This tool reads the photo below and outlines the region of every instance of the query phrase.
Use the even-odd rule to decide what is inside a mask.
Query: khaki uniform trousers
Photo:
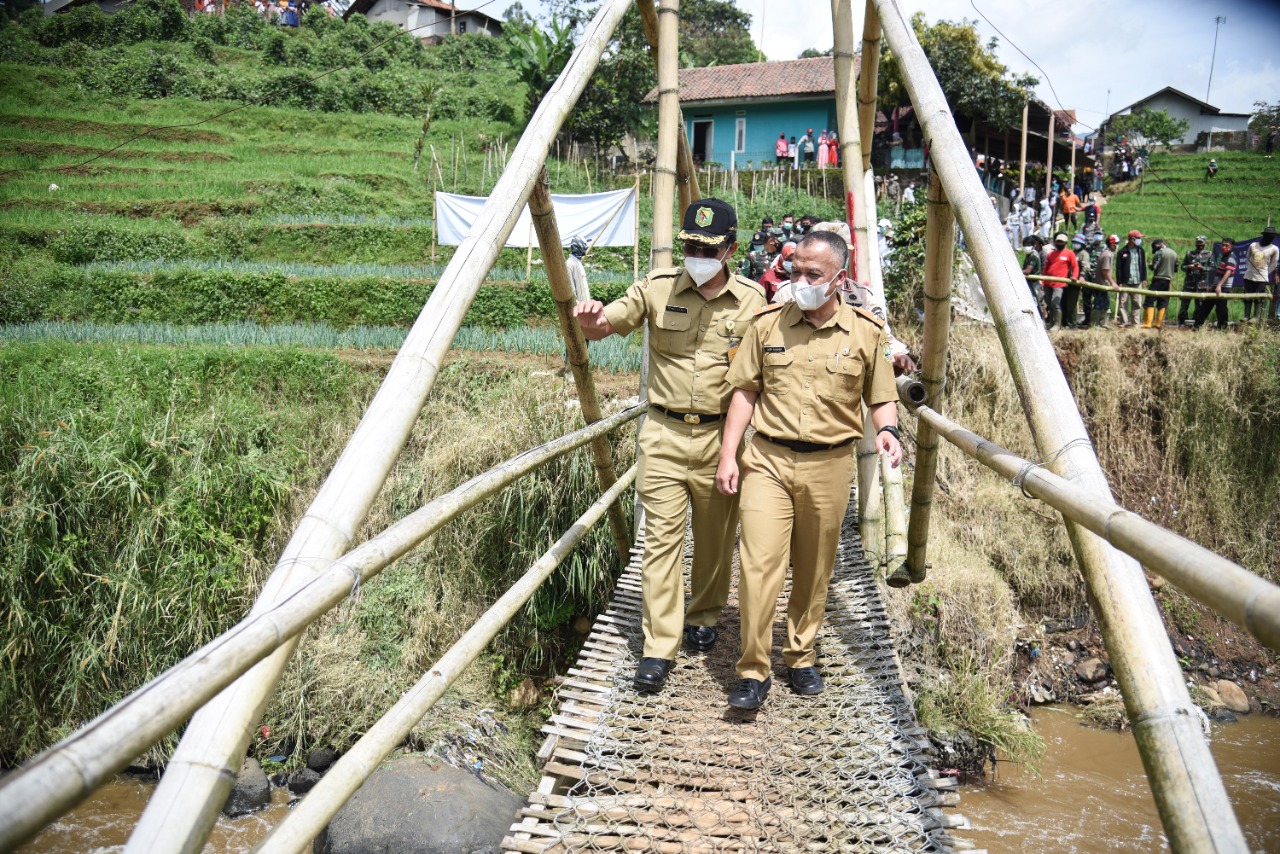
[[[756,434],[743,457],[741,469],[741,520],[739,596],[742,652],[736,668],[739,677],[763,680],[771,675],[772,630],[778,597],[784,584],[789,558],[793,568],[783,658],[789,668],[812,666],[815,661],[814,643],[821,624],[854,469],[853,445],[819,452],[799,453],[773,443]]]
[[[707,425],[686,424],[651,410],[639,435],[640,458],[636,491],[646,514],[645,550],[642,567],[644,657],[674,660],[679,649],[684,625],[714,626],[727,600],[731,579],[732,550],[738,522],[738,496],[724,496],[714,487],[721,443],[723,420]],[[692,507],[693,558],[691,572],[691,598],[686,612],[684,600],[683,563],[687,511]]]

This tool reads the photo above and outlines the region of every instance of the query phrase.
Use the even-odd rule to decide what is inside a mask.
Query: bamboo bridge
[[[603,495],[345,754],[258,847],[266,851],[302,851],[594,525],[606,517],[620,556],[630,556],[610,607],[601,617],[560,695],[542,752],[546,773],[503,843],[512,851],[941,851],[967,848],[951,780],[934,775],[892,648],[876,576],[897,587],[924,580],[938,446],[945,440],[1061,513],[1098,619],[1170,847],[1177,852],[1248,851],[1143,574],[1142,565],[1280,652],[1280,587],[1116,505],[1021,272],[936,80],[897,0],[867,0],[857,77],[852,0],[832,0],[840,159],[854,249],[849,277],[875,299],[882,291],[873,229],[875,196],[869,153],[881,41],[893,51],[932,156],[927,205],[924,340],[919,378],[899,380],[902,403],[916,418],[916,474],[908,503],[900,471],[883,465],[869,442],[859,445],[855,509],[847,519],[818,652],[828,691],[804,700],[776,691],[760,713],[727,713],[723,704],[736,636],[733,605],[726,612],[724,637],[715,653],[683,660],[667,691],[642,699],[626,683],[638,653],[638,556],[643,547],[643,513],[634,538],[618,504],[635,480],[635,469],[616,475],[608,434],[644,415],[643,404],[605,417],[595,391],[583,335],[569,313],[574,304],[544,168],[552,142],[577,101],[632,0],[603,0],[563,72],[539,105],[478,218],[452,258],[352,437],[303,517],[249,614],[240,623],[0,781],[0,852],[16,849],[185,722],[184,734],[125,850],[131,854],[200,851],[228,794],[260,715],[307,626],[459,514],[557,457],[590,446]],[[452,489],[363,543],[355,538],[421,412],[463,318],[527,202],[533,215],[586,425]],[[1022,459],[943,417],[952,265],[957,222],[978,272],[1040,459]],[[657,65],[660,104],[651,266],[671,265],[675,199],[682,210],[700,196],[678,103],[678,0],[635,0]]]

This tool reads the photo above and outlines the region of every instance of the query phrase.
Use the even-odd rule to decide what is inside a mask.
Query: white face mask
[[[785,271],[791,272],[793,268],[793,261],[783,261],[782,264]]]
[[[827,291],[834,279],[815,285],[803,284],[799,282],[793,284],[793,297],[798,307],[804,311],[813,311],[819,308],[827,302],[829,298]]]
[[[685,269],[698,286],[702,286],[716,276],[723,269],[723,260],[718,257],[711,258],[693,257],[686,257],[684,263]]]

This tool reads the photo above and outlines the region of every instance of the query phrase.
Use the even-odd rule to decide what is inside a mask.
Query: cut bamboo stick
[[[1219,296],[1211,290],[1207,292],[1155,291],[1148,289],[1125,287],[1114,288],[1109,286],[1076,279],[1039,275],[1027,275],[1026,279],[1075,285],[1085,288],[1110,292],[1128,293],[1155,297],[1214,300],[1269,301],[1272,296],[1262,293],[1243,293],[1225,292]]]
[[[566,67],[539,106],[473,227],[456,251],[347,446],[295,532],[254,607],[266,609],[350,547],[355,530],[363,520],[406,440],[440,369],[449,346],[478,289],[505,244],[561,126],[588,83],[611,36],[629,5],[627,0],[606,0],[583,34]],[[254,726],[297,643],[291,641],[223,692],[193,718],[125,851],[130,852],[196,852],[202,847],[228,793]]]
[[[1247,569],[1108,500],[1100,500],[1097,495],[1021,457],[949,420],[928,406],[915,406],[902,394],[902,401],[921,421],[964,452],[1023,489],[1026,494],[1039,499],[1138,560],[1148,570],[1171,582],[1196,600],[1235,623],[1273,651],[1280,652],[1280,588]]]
[[[7,807],[0,815],[0,850],[12,850],[50,821],[63,814],[173,730],[192,711],[348,596],[386,567],[417,546],[454,518],[555,458],[572,451],[639,417],[645,409],[636,406],[524,453],[472,479],[427,504],[336,561],[270,609],[253,614],[136,691],[71,736],[40,754],[0,783],[0,801]]]
[[[887,456],[877,455],[880,465],[882,489],[885,511],[884,519],[885,535],[884,570],[886,580],[904,571],[907,554],[907,518],[903,472],[901,466],[894,467]]]
[[[675,186],[678,138],[682,124],[678,98],[678,52],[679,0],[661,0],[658,11],[658,133],[655,175],[654,213],[650,265],[651,269],[672,266],[674,229],[673,210]]]
[[[925,280],[924,285],[925,313],[920,378],[925,386],[927,398],[933,407],[940,411],[945,379],[951,308],[952,274],[954,258],[955,221],[951,208],[936,172],[931,172],[927,201]],[[932,499],[935,485],[938,439],[926,422],[921,422],[916,433],[916,455],[907,541],[906,567],[910,583],[921,583],[927,576],[927,547]]]
[[[555,304],[568,360],[574,379],[582,414],[586,423],[594,423],[603,417],[589,361],[587,343],[581,328],[571,313],[576,302],[564,257],[560,235],[549,188],[545,167],[530,196],[529,207],[544,261],[544,265]],[[617,481],[608,436],[601,435],[591,442],[593,462],[602,490],[607,490]],[[628,558],[632,539],[620,503],[611,505],[608,514],[609,524],[620,561],[625,563]]]
[[[874,435],[864,435],[856,444],[857,452],[857,492],[859,512],[859,528],[863,549],[874,569],[884,565],[886,556],[884,514],[884,502],[881,492],[879,454],[875,444]],[[864,408],[863,422],[870,425],[870,419]]]
[[[1139,565],[1084,528],[1070,521],[1067,530],[1091,595],[1165,829],[1174,850],[1248,851],[1222,784],[1158,612]],[[874,0],[886,40],[895,55],[940,178],[960,220],[1035,441],[1055,472],[1074,480],[1102,500],[1110,500],[1110,491],[1069,388],[1002,227],[977,176],[936,77],[896,0]]]
[[[495,635],[510,621],[606,511],[635,481],[637,466],[632,466],[613,487],[600,497],[460,639],[445,653],[411,689],[340,758],[321,780],[259,844],[253,851],[296,852],[308,850],[312,841],[383,760],[407,736],[464,670],[478,657]]]
[[[1026,158],[1028,134],[1029,100],[1024,102],[1024,107],[1022,116],[1021,137],[1018,198],[1025,201],[1025,194]]]

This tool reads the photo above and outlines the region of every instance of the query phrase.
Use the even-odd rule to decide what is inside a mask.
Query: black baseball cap
[[[762,231],[758,231],[753,234],[751,242],[756,245],[762,245],[766,242],[767,236],[766,232]]]
[[[719,246],[736,241],[737,227],[737,216],[733,207],[726,202],[713,198],[705,198],[693,203],[686,209],[681,230],[677,238],[683,241],[692,241],[708,245]]]

